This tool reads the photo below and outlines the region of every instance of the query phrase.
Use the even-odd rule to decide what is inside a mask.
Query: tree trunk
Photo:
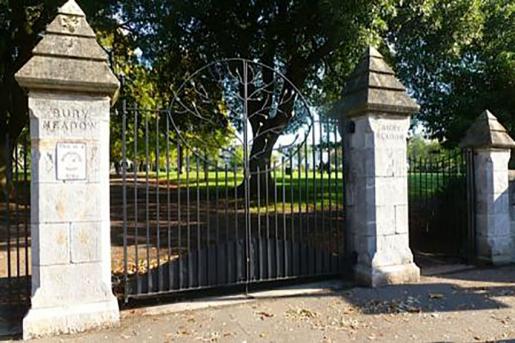
[[[251,148],[249,155],[249,163],[248,172],[250,173],[249,182],[249,187],[250,197],[253,198],[257,197],[258,193],[258,185],[261,198],[265,197],[267,190],[269,193],[269,197],[275,186],[275,181],[273,177],[273,167],[271,164],[271,159],[274,146],[280,136],[278,133],[270,133],[269,134],[256,137]],[[245,184],[243,183],[238,186],[238,194],[241,198],[244,196]]]

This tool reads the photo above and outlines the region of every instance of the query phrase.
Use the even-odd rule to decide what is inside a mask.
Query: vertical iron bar
[[[301,251],[304,251],[304,245],[306,245],[303,241],[309,241],[310,219],[309,198],[310,194],[309,189],[309,168],[308,145],[308,139],[306,139],[304,150],[305,170],[304,174],[305,194],[305,221],[306,228],[302,230],[305,232],[305,236],[303,233],[303,240],[301,243]],[[307,274],[309,271],[309,250],[306,250],[303,256],[303,261],[302,265],[304,266],[304,270]]]
[[[302,250],[301,248],[303,227],[302,212],[302,165],[301,152],[302,146],[300,146],[297,152],[297,165],[298,173],[297,177],[298,197],[298,223],[297,232],[298,230],[297,239],[298,242],[292,242],[298,246],[298,256],[296,256],[297,260],[298,273],[300,274],[302,269]]]
[[[267,278],[271,278],[271,271],[272,265],[270,247],[271,249],[270,238],[270,226],[269,203],[269,181],[270,167],[271,165],[269,161],[266,166],[265,181],[265,187],[266,191],[265,196],[266,208],[265,206],[266,228],[266,238],[265,242],[267,249],[266,248],[267,258]]]
[[[125,98],[122,102],[122,196],[123,206],[122,210],[123,220],[123,272],[124,293],[125,301],[126,303],[128,300],[128,249],[127,240],[128,230],[127,223],[128,225],[127,214],[127,163],[126,140],[127,119],[126,106],[126,102]]]
[[[30,218],[29,206],[30,202],[30,190],[28,176],[28,155],[29,151],[28,146],[28,140],[30,137],[30,132],[26,131],[28,136],[24,140],[24,154],[23,169],[24,189],[26,190],[26,194],[24,210],[24,229],[25,261],[25,272],[24,274],[26,278],[26,290],[27,302],[30,297],[31,285],[31,279],[29,276],[29,237],[29,225],[28,225]]]
[[[317,150],[316,145],[316,140],[315,136],[316,126],[312,131],[312,138],[313,144],[312,148],[313,162],[312,170],[313,184],[313,226],[312,231],[309,238],[311,240],[315,240],[317,232],[318,225],[317,204],[317,187],[316,172],[317,168],[316,151]],[[313,254],[312,258],[313,262],[314,270],[315,275],[317,272],[317,257],[318,245],[316,241],[312,243],[314,248],[313,250]]]
[[[321,225],[318,236],[322,238],[319,239],[321,247],[319,246],[321,262],[320,260],[322,270],[319,272],[324,272],[326,269],[326,260],[324,252],[324,246],[326,243],[326,237],[325,208],[324,199],[326,195],[326,185],[324,173],[327,171],[326,166],[324,160],[324,150],[325,140],[323,126],[323,122],[320,117],[319,126],[319,165],[321,166],[320,171],[320,196],[321,204],[320,208],[321,216]]]
[[[161,268],[160,258],[161,252],[160,250],[161,246],[161,228],[160,221],[161,217],[160,208],[160,137],[161,137],[159,124],[160,118],[160,112],[156,111],[156,161],[155,159],[156,167],[156,213],[157,229],[156,235],[157,267],[158,269],[156,275],[158,279],[157,282],[157,287],[158,291],[163,291],[163,268]]]
[[[250,173],[248,147],[248,121],[249,117],[248,108],[248,68],[247,61],[243,60],[243,73],[244,95],[244,116],[243,123],[244,167],[244,196],[245,234],[245,254],[246,264],[245,262],[246,270],[245,291],[248,295],[248,286],[250,279],[250,244],[251,234],[250,211],[250,192],[249,188],[250,184]]]
[[[139,132],[138,127],[138,112],[135,105],[134,107],[134,168],[133,173],[134,178],[133,183],[134,191],[134,232],[135,268],[137,291],[138,294],[141,293],[142,286],[140,277],[138,245],[139,236],[138,207],[138,171],[139,167],[138,146],[138,136]]]
[[[215,266],[216,284],[219,284],[219,276],[220,272],[219,267],[219,257],[218,250],[220,247],[220,223],[219,208],[220,204],[219,189],[218,161],[216,161],[215,168],[215,205],[216,227],[216,243],[214,251],[215,255]]]
[[[199,161],[199,153],[197,149],[196,154],[196,213],[197,245],[197,286],[200,287],[201,285],[201,274],[202,270],[201,255],[201,244],[200,209],[200,192]]]
[[[326,127],[327,129],[327,142],[328,164],[328,176],[327,185],[329,198],[328,201],[328,219],[329,223],[325,239],[327,243],[327,253],[329,257],[328,265],[329,271],[333,271],[333,265],[332,261],[333,251],[333,244],[331,232],[333,227],[333,222],[332,199],[333,195],[332,180],[332,173],[331,154],[332,150],[331,133],[330,127],[328,122]]]
[[[6,196],[6,203],[7,213],[6,217],[7,239],[7,272],[8,284],[9,292],[11,289],[12,276],[11,263],[11,213],[10,206],[11,208],[10,196],[10,192],[9,190],[12,185],[12,155],[10,149],[10,140],[8,132],[6,135],[6,153],[5,151],[7,157],[6,186],[5,192]]]
[[[282,182],[282,208],[283,216],[282,214],[283,222],[283,240],[282,238],[283,244],[283,250],[282,248],[283,254],[283,277],[287,277],[287,271],[288,273],[287,266],[288,264],[286,247],[287,236],[286,213],[286,205],[285,200],[286,202],[285,174],[285,160],[283,155],[281,162]]]
[[[145,176],[146,180],[146,199],[145,197],[146,205],[146,211],[145,209],[146,217],[146,255],[147,261],[146,260],[147,271],[147,293],[151,292],[152,286],[151,270],[150,259],[150,221],[150,209],[149,211],[150,203],[150,191],[149,168],[149,131],[148,123],[149,125],[148,113],[146,113],[145,118],[145,168],[146,172]]]
[[[15,205],[15,234],[16,250],[15,254],[16,258],[16,275],[18,279],[20,276],[20,238],[19,215],[19,194],[18,190],[19,180],[19,169],[18,142],[18,138],[14,145],[14,171],[13,194]]]
[[[343,242],[342,246],[344,247],[342,259],[343,258],[343,263],[345,264],[343,269],[347,275],[350,269],[351,261],[351,251],[350,232],[348,223],[347,212],[347,206],[346,181],[345,181],[347,169],[345,166],[345,145],[344,140],[342,136],[340,136],[341,143],[340,147],[341,155],[341,165],[342,169],[341,188],[342,195],[341,204],[341,210],[342,220],[340,220],[340,230],[342,233]]]
[[[6,141],[5,148],[5,155],[7,158],[7,166],[5,190],[5,199],[7,210],[6,220],[7,234],[7,280],[8,284],[7,284],[9,295],[12,289],[12,285],[11,254],[11,202],[9,189],[12,185],[12,165],[11,142],[9,138],[9,132],[5,136]]]
[[[183,276],[184,264],[182,241],[182,227],[181,204],[181,188],[182,166],[182,161],[181,157],[183,153],[183,151],[178,137],[176,145],[177,147],[177,195],[176,193],[177,199],[177,244],[178,266],[178,289],[182,289],[184,280]]]
[[[278,210],[277,206],[278,198],[278,189],[277,191],[278,184],[277,186],[278,181],[276,173],[277,166],[275,161],[274,163],[274,172],[273,170],[274,178],[274,207],[275,239],[275,258],[276,262],[275,266],[276,270],[275,277],[277,278],[279,275],[279,269],[280,265],[279,256],[279,248],[278,225]]]
[[[205,187],[206,205],[205,204],[206,212],[206,239],[204,247],[206,251],[206,257],[205,255],[206,261],[205,268],[205,280],[208,284],[209,280],[209,250],[211,237],[210,230],[211,229],[210,224],[210,194],[209,187],[210,189],[209,182],[209,166],[207,160],[208,157],[206,153],[204,164],[204,173],[208,175],[204,175],[204,179],[206,183]]]
[[[236,162],[233,167],[234,178],[233,180],[234,186],[234,201],[235,219],[234,217],[235,222],[235,226],[234,230],[235,234],[235,245],[236,263],[235,270],[236,278],[236,282],[239,282],[239,272],[241,264],[241,257],[238,250],[239,242],[239,235],[238,231],[239,229],[238,225],[239,221],[238,210],[238,198],[237,175],[237,167]]]
[[[190,153],[189,149],[186,149],[186,155],[187,153],[186,160],[187,165],[186,172],[186,180],[187,196],[186,200],[187,220],[187,251],[186,255],[188,264],[188,281],[187,288],[190,288],[192,286],[193,272],[193,268],[191,246],[191,225],[190,221],[191,217],[190,200],[191,200],[190,191]]]
[[[294,198],[293,175],[293,157],[294,156],[290,155],[290,161],[289,165],[290,171],[290,178],[289,182],[290,190],[290,240],[288,245],[290,247],[289,251],[290,259],[289,258],[290,263],[290,267],[289,269],[293,276],[294,270],[293,261],[295,257],[293,254],[294,249],[293,248],[295,234],[294,236],[294,218],[295,220],[294,212],[295,208],[294,207]]]
[[[332,143],[334,146],[334,156],[335,172],[334,183],[335,201],[332,227],[334,226],[336,233],[337,238],[342,232],[338,229],[339,225],[339,221],[343,219],[338,216],[340,209],[339,196],[340,194],[338,185],[339,181],[339,170],[338,147],[337,143],[338,139],[337,132],[337,123],[334,123],[333,130],[333,134],[334,140]],[[341,251],[343,248],[343,244],[339,244],[337,243],[335,248],[337,256],[335,270],[342,271],[340,262],[341,258]],[[339,240],[334,240],[337,242]]]
[[[228,247],[230,243],[229,236],[229,217],[228,213],[229,203],[229,195],[228,172],[228,166],[229,165],[225,164],[224,172],[225,180],[224,182],[225,186],[225,202],[224,206],[225,226],[225,232],[224,243],[225,251],[224,258],[226,262],[226,271],[225,275],[227,284],[230,280],[230,259]]]
[[[261,185],[260,178],[261,180],[260,168],[258,164],[257,169],[257,175],[256,173],[257,181],[257,239],[258,249],[259,255],[257,264],[259,269],[259,277],[255,276],[260,280],[264,279],[263,278],[263,268],[262,263],[263,259],[262,252],[262,248],[261,225]]]
[[[170,179],[170,144],[169,129],[170,131],[169,123],[170,117],[169,119],[170,112],[166,111],[165,114],[166,125],[165,129],[166,151],[166,181],[167,211],[167,253],[168,275],[168,290],[173,289],[172,260],[171,262],[172,250],[171,223],[172,220],[171,215],[171,202]]]

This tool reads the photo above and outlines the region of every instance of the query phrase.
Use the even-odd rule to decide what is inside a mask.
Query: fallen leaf
[[[444,295],[440,293],[429,293],[429,298],[432,299],[443,299],[444,297]]]

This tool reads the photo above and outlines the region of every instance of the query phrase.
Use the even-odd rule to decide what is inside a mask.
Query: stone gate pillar
[[[478,118],[475,123],[471,126],[462,142],[462,147],[473,149],[474,155],[475,205],[477,258],[481,261],[494,264],[501,264],[510,262],[512,258],[513,243],[511,229],[509,183],[509,172],[508,165],[512,148],[515,148],[515,143],[504,128],[493,114],[486,110]]]
[[[355,258],[354,274],[358,282],[374,287],[386,284],[393,284],[419,281],[419,268],[414,264],[412,252],[409,247],[408,226],[407,135],[410,124],[410,115],[419,109],[418,105],[406,95],[405,88],[395,77],[394,73],[377,50],[373,48],[369,48],[347,82],[340,112],[343,116],[343,124],[346,194],[346,207],[351,238],[350,247]]]
[[[32,307],[23,322],[23,337],[27,338],[62,333],[76,332],[95,327],[110,326],[119,322],[119,311],[117,301],[111,290],[109,169],[109,120],[110,106],[119,87],[118,81],[108,67],[106,54],[96,41],[95,34],[86,21],[85,15],[74,0],[70,0],[58,10],[58,15],[47,28],[44,37],[34,50],[32,59],[16,74],[16,79],[21,86],[28,90],[29,98],[32,157],[31,203],[32,265]]]

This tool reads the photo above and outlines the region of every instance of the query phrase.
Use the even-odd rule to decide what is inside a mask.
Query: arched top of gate
[[[217,160],[228,160],[241,153],[243,162],[251,164],[257,161],[269,158],[274,154],[280,156],[279,160],[287,160],[301,148],[308,138],[314,124],[314,119],[308,102],[297,86],[291,81],[276,67],[268,66],[260,62],[239,58],[229,58],[209,63],[189,75],[174,94],[169,113],[171,123],[182,145],[184,145],[201,159],[205,159],[205,151],[218,151]],[[214,164],[212,160],[206,159],[207,163]]]

